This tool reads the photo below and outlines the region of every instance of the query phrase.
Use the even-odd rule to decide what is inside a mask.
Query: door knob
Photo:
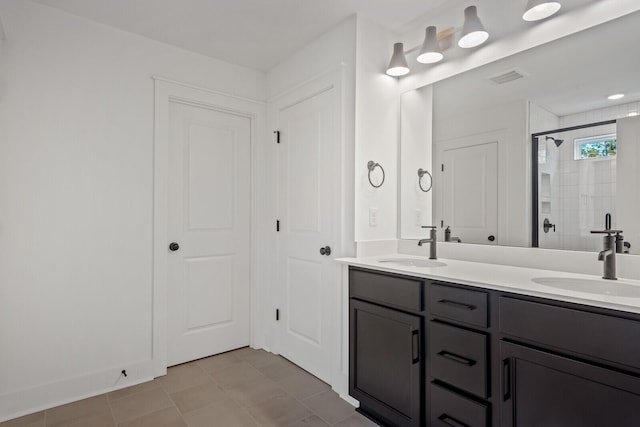
[[[322,255],[329,256],[331,253],[331,248],[329,246],[325,246],[320,248],[320,254]]]
[[[488,240],[492,242],[495,240],[495,236],[491,235],[489,237],[488,235]]]
[[[180,247],[178,243],[174,242],[171,242],[169,246],[170,251],[177,251],[179,248]]]

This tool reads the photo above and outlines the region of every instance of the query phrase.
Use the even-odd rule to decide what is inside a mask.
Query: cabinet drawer
[[[432,427],[485,427],[489,425],[488,420],[488,408],[484,405],[431,383],[431,402],[430,419]]]
[[[434,283],[430,288],[430,293],[429,302],[431,313],[437,316],[482,327],[487,327],[487,295],[485,292],[463,289]]]
[[[506,334],[530,340],[544,345],[566,350],[601,360],[605,360],[635,368],[640,369],[640,322],[633,320],[550,305],[505,297],[501,297],[499,304],[499,319],[500,331]]]
[[[487,361],[487,335],[470,331],[437,322],[431,322],[429,340],[429,358],[431,365],[431,376],[459,388],[484,398],[488,398],[487,375],[488,366]]]
[[[353,297],[374,302],[388,306],[396,307],[408,310],[420,312],[424,310],[424,281],[410,278],[390,275],[354,269],[350,269],[349,273],[350,293],[350,297]]]

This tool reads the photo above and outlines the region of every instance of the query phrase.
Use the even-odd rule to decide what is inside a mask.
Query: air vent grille
[[[502,84],[517,80],[525,77],[527,74],[520,70],[516,69],[513,69],[508,71],[501,73],[490,78],[490,80],[497,84]]]

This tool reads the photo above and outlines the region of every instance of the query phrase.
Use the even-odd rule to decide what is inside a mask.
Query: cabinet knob
[[[169,249],[171,251],[177,251],[179,248],[180,247],[178,243],[174,242],[172,242],[171,244],[170,242]]]

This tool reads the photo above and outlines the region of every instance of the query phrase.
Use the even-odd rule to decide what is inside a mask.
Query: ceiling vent
[[[506,71],[494,76],[493,76],[488,79],[497,84],[502,84],[506,83],[526,77],[528,74],[523,71],[519,69],[513,69]]]

